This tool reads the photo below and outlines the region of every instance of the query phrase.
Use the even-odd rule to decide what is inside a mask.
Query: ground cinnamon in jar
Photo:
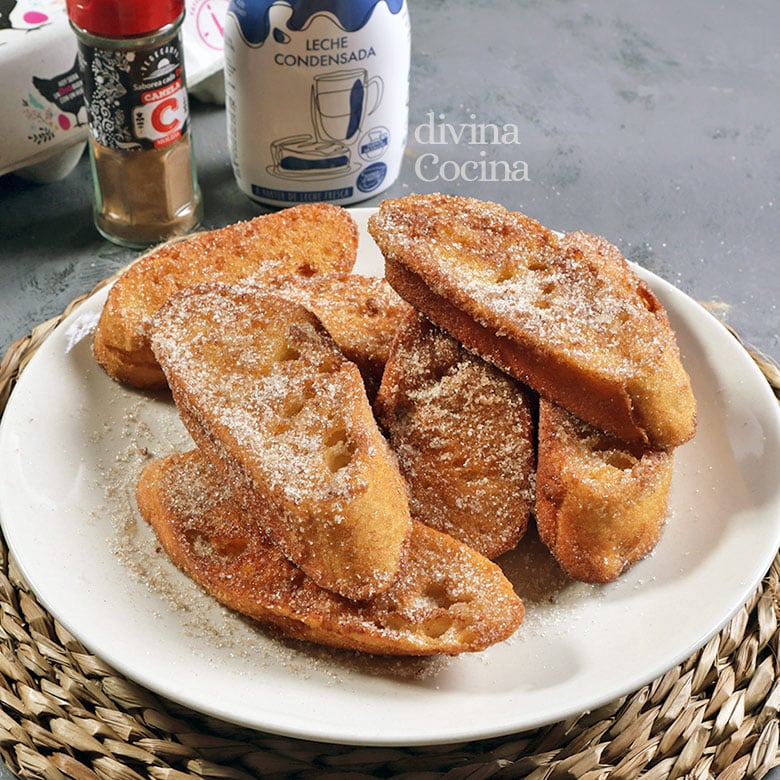
[[[90,146],[95,194],[94,218],[98,231],[108,239],[123,245],[143,246],[189,232],[201,222],[202,202],[195,171],[189,125],[189,114],[180,31],[184,10],[184,0],[115,2],[111,0],[68,0],[68,14],[79,41],[79,58],[90,125]]]
[[[92,149],[94,162],[96,207],[95,218],[98,229],[103,235],[122,240],[121,243],[150,244],[168,237],[187,233],[200,222],[199,204],[200,200],[191,165],[191,146],[189,137],[185,136],[165,147],[155,150],[135,152],[118,152],[93,142]]]

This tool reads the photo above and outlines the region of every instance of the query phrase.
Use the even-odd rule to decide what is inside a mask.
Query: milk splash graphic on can
[[[407,0],[230,0],[225,29],[225,77],[229,148],[234,173],[240,189],[255,201],[276,207],[319,200],[344,205],[367,199],[387,189],[398,176],[405,146],[408,122],[410,34]]]

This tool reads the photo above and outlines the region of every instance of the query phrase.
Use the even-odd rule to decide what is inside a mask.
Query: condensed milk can
[[[322,201],[345,205],[365,200],[387,189],[398,177],[407,139],[410,51],[410,31],[407,0],[230,0],[225,23],[225,82],[229,148],[235,177],[241,190],[256,202],[273,206]]]

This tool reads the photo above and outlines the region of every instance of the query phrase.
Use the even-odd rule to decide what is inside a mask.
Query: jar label
[[[390,185],[398,175],[406,141],[410,44],[408,15],[405,0],[357,0],[347,3],[335,0],[231,0],[226,21],[226,97],[232,165],[241,189],[256,200],[277,205],[311,201],[327,201],[345,204],[370,197]]]
[[[124,50],[79,45],[80,66],[83,78],[91,132],[97,142],[108,148],[127,150],[155,149],[163,147],[179,139],[187,131],[189,112],[185,82],[182,47],[179,38],[174,38],[156,47]]]

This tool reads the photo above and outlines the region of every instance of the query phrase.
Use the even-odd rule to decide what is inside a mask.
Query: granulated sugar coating
[[[416,312],[405,321],[393,345],[374,408],[387,433],[409,487],[412,516],[467,543],[487,557],[493,558],[515,547],[525,532],[534,498],[535,455],[532,416],[536,398],[527,388],[464,348]]]
[[[108,523],[106,544],[129,578],[141,583],[161,599],[160,612],[175,612],[187,636],[192,637],[189,649],[211,663],[216,650],[249,663],[253,669],[274,669],[306,680],[316,675],[319,680],[339,684],[352,672],[402,678],[425,678],[436,675],[447,662],[445,657],[379,657],[302,642],[281,635],[271,626],[254,621],[221,604],[173,563],[152,528],[138,511],[136,489],[141,470],[153,459],[150,450],[160,455],[189,444],[176,425],[167,425],[150,432],[145,421],[150,408],[160,405],[148,399],[128,404],[120,429],[105,427],[90,437],[98,447],[108,439],[115,456],[97,468],[105,503],[95,522]],[[198,512],[206,512],[214,506],[207,494],[195,496]],[[150,446],[139,447],[138,441],[146,441]]]
[[[199,451],[193,450],[153,461],[144,469],[137,486],[138,503],[144,517],[150,522],[172,561],[222,603],[247,616],[278,626],[285,634],[325,644],[379,654],[404,655],[456,654],[481,650],[512,635],[522,619],[523,606],[499,568],[452,538],[416,523],[413,527],[397,575],[388,590],[368,601],[349,601],[319,587],[291,564],[234,501],[231,492]]]
[[[456,196],[428,195],[386,200],[369,222],[369,230],[385,257],[387,279],[399,294],[466,346],[583,419],[627,441],[671,448],[689,439],[695,431],[695,402],[665,310],[647,285],[632,271],[617,249],[601,238],[579,232],[560,237],[529,217],[494,204]]]
[[[164,370],[183,421],[197,443],[233,489],[239,502],[293,562],[319,585],[353,599],[368,599],[387,588],[398,570],[402,547],[411,526],[405,487],[392,454],[373,417],[358,368],[346,360],[317,318],[301,306],[254,288],[206,285],[192,288],[170,299],[156,320],[153,349]]]
[[[303,305],[318,317],[340,348],[346,358],[357,365],[361,372],[369,401],[375,397],[394,336],[400,324],[411,308],[390,286],[384,278],[366,276],[353,273],[321,273],[307,278],[297,277],[285,279],[271,285],[272,291]]]
[[[161,612],[174,611],[188,636],[192,637],[191,650],[212,662],[216,650],[250,663],[253,668],[279,670],[305,680],[315,676],[337,685],[354,672],[385,677],[435,679],[448,663],[448,656],[383,656],[298,642],[223,606],[190,578],[177,568],[136,506],[136,488],[141,471],[153,460],[193,446],[169,399],[122,392],[115,408],[122,410],[115,420],[105,420],[90,438],[96,450],[106,453],[105,461],[98,464],[99,484],[106,502],[95,522],[109,521],[106,544],[131,578],[144,584],[161,599]],[[501,636],[490,623],[500,616],[492,603],[484,606],[489,622],[484,625],[475,617],[485,599],[493,601],[492,595],[458,605],[458,598],[473,596],[477,578],[459,573],[447,561],[459,556],[439,553],[433,547],[425,567],[414,576],[441,583],[436,588],[416,588],[412,578],[381,597],[378,608],[359,606],[351,608],[369,628],[400,644],[412,632],[440,631],[443,614],[450,614],[450,637],[463,629],[471,611],[478,637],[492,630],[494,640]],[[595,597],[587,586],[572,584],[531,532],[518,549],[502,557],[501,566],[522,599],[530,606],[522,629],[508,641],[521,641],[524,635],[536,636],[562,630],[570,601]],[[173,479],[183,513],[198,516],[208,515],[223,497],[223,490],[192,492],[193,479]],[[194,544],[201,554],[213,554],[213,547],[194,537]],[[302,619],[310,601],[303,590],[297,603]],[[428,642],[452,641],[446,636],[424,639]],[[386,624],[381,630],[375,620],[381,614]],[[330,619],[339,621],[338,610],[333,610]],[[513,602],[510,592],[501,597]],[[356,618],[347,616],[347,624]]]
[[[540,536],[553,552],[562,567],[570,576],[583,581],[605,583],[610,582],[656,547],[664,528],[674,461],[674,452],[629,446],[584,423],[561,408],[542,399],[539,406],[536,517]]]

